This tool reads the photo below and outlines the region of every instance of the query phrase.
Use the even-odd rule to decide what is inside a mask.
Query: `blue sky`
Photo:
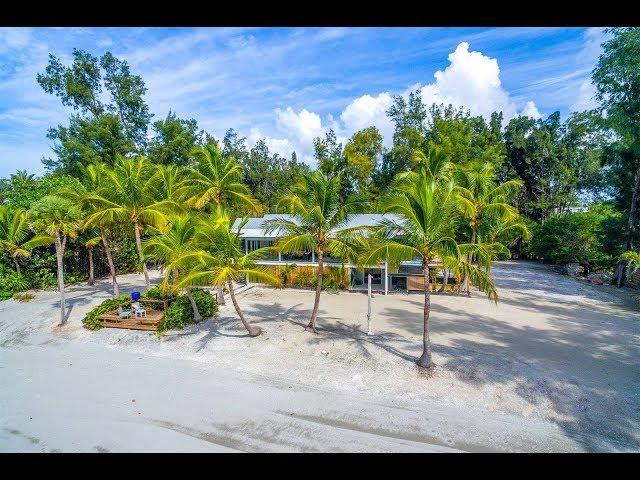
[[[45,70],[49,51],[68,63],[73,47],[84,49],[98,56],[108,51],[128,61],[133,72],[142,76],[149,90],[145,96],[155,120],[165,117],[170,108],[182,117],[196,118],[200,127],[220,138],[229,127],[246,137],[249,146],[263,137],[272,150],[288,156],[294,149],[300,158],[312,164],[312,139],[332,127],[343,141],[357,130],[373,124],[379,127],[389,145],[393,129],[384,114],[393,95],[404,95],[418,87],[426,103],[441,102],[466,106],[472,113],[488,116],[495,109],[503,110],[507,119],[516,115],[545,116],[559,109],[563,116],[593,106],[593,88],[588,77],[596,61],[604,35],[601,28],[31,28],[0,28],[0,178],[20,169],[39,174],[44,172],[40,159],[51,154],[50,141],[45,137],[48,127],[66,123],[70,112],[56,97],[45,94],[36,82],[36,74]]]

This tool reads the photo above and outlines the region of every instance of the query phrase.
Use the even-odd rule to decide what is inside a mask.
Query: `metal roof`
[[[278,238],[279,232],[274,232],[267,234],[264,230],[263,225],[266,220],[283,219],[296,221],[294,217],[288,214],[266,214],[262,217],[250,217],[242,229],[240,234],[241,238]],[[397,216],[390,214],[352,214],[347,217],[347,221],[340,228],[363,226],[374,226],[379,223],[382,219],[397,219]],[[236,229],[239,226],[241,219],[236,219],[232,228]]]

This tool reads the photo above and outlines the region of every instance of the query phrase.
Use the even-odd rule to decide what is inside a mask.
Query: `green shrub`
[[[608,229],[606,222],[617,213],[608,204],[593,204],[588,211],[555,216],[549,218],[542,224],[535,225],[532,232],[533,236],[527,252],[534,257],[548,260],[555,264],[563,264],[575,262],[581,264],[587,271],[610,268],[615,264],[616,258],[607,242]]]
[[[164,319],[157,330],[161,333],[171,329],[182,329],[187,325],[195,323],[193,311],[190,301],[186,295],[180,295],[166,310]],[[203,318],[207,318],[212,316],[217,313],[218,307],[216,300],[210,293],[200,289],[193,289],[192,294],[199,311]]]
[[[104,313],[111,311],[116,310],[120,307],[128,307],[131,302],[131,295],[123,294],[113,299],[107,299],[89,312],[82,321],[84,327],[91,330],[95,330],[101,328],[101,322],[98,317]]]
[[[12,297],[15,293],[23,291],[29,288],[29,284],[26,278],[22,275],[14,271],[6,270],[0,273],[0,299],[4,300]]]
[[[218,306],[216,298],[210,293],[201,289],[195,289],[192,291],[192,295],[195,301],[199,311],[203,318],[213,317],[218,311]]]
[[[47,290],[49,290],[57,288],[57,278],[56,273],[48,269],[44,268],[34,270],[30,270],[25,273],[25,276],[28,280],[29,285],[33,288]]]
[[[176,300],[172,302],[165,312],[164,318],[158,329],[159,332],[163,332],[172,329],[182,329],[186,325],[194,323],[194,317],[190,302],[186,296],[179,296]]]

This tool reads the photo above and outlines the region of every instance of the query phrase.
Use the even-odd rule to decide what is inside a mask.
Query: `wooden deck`
[[[104,314],[99,317],[102,322],[102,326],[106,328],[118,328],[138,330],[145,330],[156,331],[159,325],[162,321],[164,317],[164,311],[160,310],[152,310],[148,308],[146,317],[137,317],[133,316],[124,319],[119,317],[116,311]]]

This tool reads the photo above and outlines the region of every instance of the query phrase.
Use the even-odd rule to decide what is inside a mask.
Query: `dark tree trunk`
[[[633,244],[636,228],[637,216],[638,202],[638,198],[640,187],[640,166],[636,172],[633,191],[632,196],[630,209],[628,233],[627,244],[627,250],[633,250]]]
[[[60,325],[64,324],[66,319],[65,318],[66,305],[65,296],[64,279],[63,262],[63,258],[65,242],[60,236],[60,232],[56,230],[55,237],[55,244],[57,264],[57,273],[58,287],[60,295]]]
[[[250,336],[253,337],[259,336],[262,332],[261,327],[252,326],[245,318],[235,297],[234,293],[233,284],[231,280],[228,283],[229,292],[231,299],[236,311],[238,314],[242,323],[247,330]]]
[[[317,253],[318,257],[318,278],[315,293],[315,298],[313,310],[311,318],[309,323],[306,328],[314,332],[314,333],[318,333],[316,329],[316,322],[319,306],[320,297],[322,288],[323,276],[323,253],[320,249]]]
[[[622,286],[624,278],[625,267],[625,263],[621,260],[619,260],[617,264],[616,270],[615,272],[616,280],[616,284],[619,289]]]
[[[421,367],[429,369],[432,369],[435,365],[432,360],[432,356],[429,332],[430,299],[430,283],[428,262],[424,261],[423,264],[424,286],[424,299],[423,322],[423,352],[417,363]]]
[[[138,252],[139,258],[142,263],[143,272],[147,289],[150,287],[150,282],[146,264],[143,253],[142,249],[140,233],[140,227],[138,223],[134,221],[134,230],[136,245]]]
[[[118,287],[116,272],[112,256],[111,251],[106,238],[103,232],[101,232],[101,237],[107,258],[111,277],[112,277],[113,291],[114,298],[119,296],[119,285]]]
[[[89,267],[89,274],[88,285],[93,286],[94,284],[94,270],[93,253],[93,249],[88,249]]]
[[[15,256],[13,259],[16,269],[17,273],[20,274],[21,274],[21,269],[17,258]]]
[[[640,166],[635,174],[634,185],[631,202],[628,225],[628,230],[626,248],[627,251],[632,251],[634,246],[634,238],[636,229],[638,202],[638,198],[640,191]],[[618,261],[615,274],[617,287],[621,287],[624,282],[625,263],[621,261]]]

